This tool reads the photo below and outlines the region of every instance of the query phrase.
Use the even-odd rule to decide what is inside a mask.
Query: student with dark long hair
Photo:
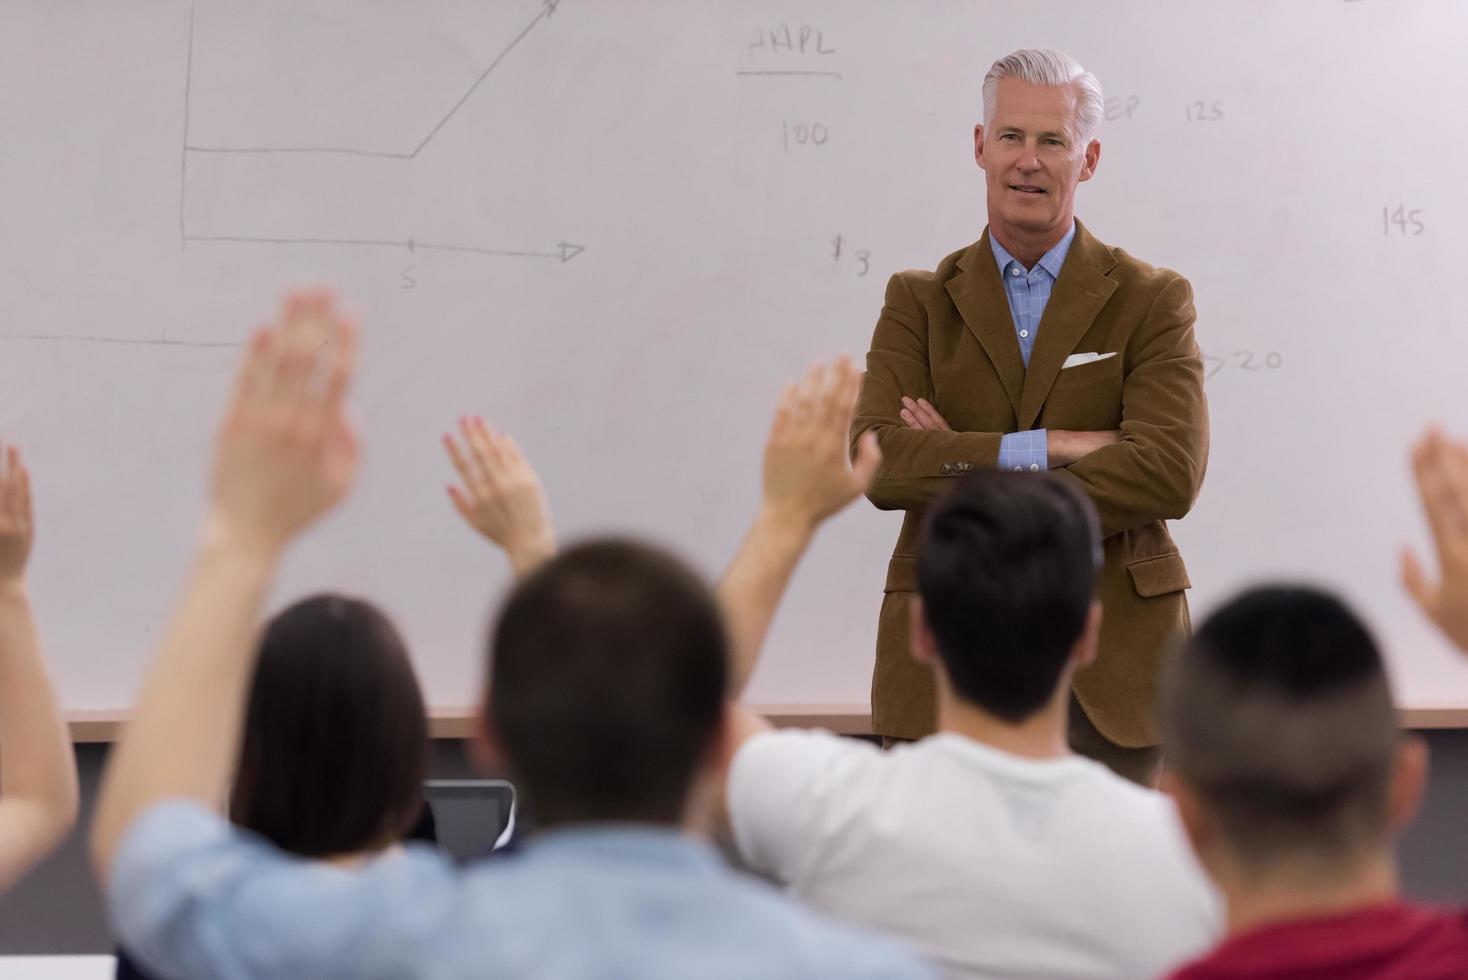
[[[422,798],[428,751],[426,710],[404,643],[389,619],[368,601],[322,593],[299,601],[273,617],[264,630],[246,707],[239,760],[229,802],[230,821],[292,854],[347,866],[365,862],[409,839],[434,840],[433,816]],[[148,976],[122,952],[118,964],[118,980],[143,980]]]

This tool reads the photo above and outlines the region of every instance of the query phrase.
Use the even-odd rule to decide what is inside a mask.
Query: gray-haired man
[[[1074,60],[1057,51],[1022,49],[995,63],[983,83],[984,118],[974,129],[975,160],[985,173],[988,226],[979,241],[943,259],[934,271],[905,271],[892,276],[867,360],[867,378],[852,429],[852,441],[876,431],[885,460],[867,495],[878,508],[908,511],[886,577],[872,690],[873,730],[887,738],[916,739],[935,730],[931,672],[909,656],[908,605],[915,586],[916,544],[924,508],[956,478],[978,467],[1058,472],[1085,490],[1099,511],[1106,563],[1097,589],[1105,611],[1096,663],[1074,677],[1071,745],[1135,781],[1149,782],[1159,754],[1152,706],[1168,637],[1188,627],[1187,572],[1164,522],[1187,514],[1201,486],[1207,458],[1207,415],[1190,285],[1176,272],[1153,267],[1097,240],[1074,216],[1075,188],[1096,173],[1101,147],[1094,134],[1103,106],[1100,84]]]

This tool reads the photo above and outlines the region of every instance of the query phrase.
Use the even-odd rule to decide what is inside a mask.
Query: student
[[[24,575],[33,545],[34,531],[29,474],[16,447],[0,446],[0,894],[51,853],[75,824],[78,802],[77,781],[71,743],[42,659]]]
[[[1072,673],[1093,660],[1100,613],[1094,594],[1100,549],[1094,508],[1082,492],[1052,475],[982,471],[960,481],[931,508],[923,531],[912,615],[914,648],[938,681],[940,734],[890,752],[825,732],[771,731],[765,720],[732,706],[738,750],[728,780],[728,812],[739,851],[748,864],[789,884],[795,895],[823,911],[897,935],[954,977],[1152,977],[1206,948],[1220,932],[1218,901],[1191,855],[1171,801],[1069,751],[1066,732]],[[837,389],[855,395],[861,376],[844,361],[786,392],[765,451],[764,504],[719,589],[736,644],[736,691],[752,670],[780,595],[820,522],[840,508],[797,503],[802,488],[823,487],[823,500],[838,502],[868,480],[874,446],[859,450],[855,473],[846,466],[842,419],[802,410]],[[799,463],[814,475],[798,486],[783,475]],[[547,532],[521,526],[519,539],[548,540]]]
[[[481,724],[484,749],[512,770],[543,831],[517,856],[458,870],[440,855],[410,848],[348,869],[303,861],[232,827],[213,809],[235,752],[250,668],[252,627],[282,551],[297,534],[344,497],[356,469],[356,445],[343,405],[354,370],[355,332],[325,295],[305,294],[289,300],[279,324],[254,338],[216,450],[211,501],[194,573],[107,776],[93,830],[93,852],[120,935],[157,972],[192,977],[502,977],[905,978],[929,975],[918,962],[892,945],[816,919],[759,885],[728,873],[700,837],[727,759],[725,638],[712,597],[684,565],[647,547],[613,540],[585,544],[539,567],[509,596],[495,624]]]
[[[428,751],[426,712],[408,654],[398,632],[382,612],[366,601],[327,594],[306,598],[285,609],[267,624],[259,647],[246,709],[239,761],[229,799],[228,816],[236,826],[255,833],[286,852],[343,866],[365,863],[407,839],[433,839],[432,815],[422,798]],[[141,978],[147,975],[125,953],[119,954],[118,978]]]
[[[1433,980],[1468,976],[1468,911],[1431,909],[1402,899],[1394,839],[1410,823],[1425,788],[1427,765],[1426,743],[1401,731],[1380,652],[1365,626],[1335,597],[1307,588],[1273,587],[1251,590],[1219,609],[1198,630],[1164,688],[1162,720],[1169,751],[1169,780],[1195,848],[1228,900],[1228,937],[1215,951],[1174,974],[1175,980],[1226,978],[1366,980]],[[1416,475],[1442,570],[1441,581],[1430,581],[1416,557],[1404,554],[1403,581],[1423,609],[1462,650],[1468,646],[1468,449],[1432,432],[1414,452]]]
[[[1337,598],[1305,587],[1269,587],[1250,590],[1214,612],[1195,634],[1164,686],[1162,718],[1169,755],[1169,780],[1193,845],[1228,901],[1228,938],[1214,952],[1173,975],[1188,980],[1230,977],[1434,980],[1468,975],[1468,918],[1462,911],[1438,912],[1401,899],[1394,840],[1412,819],[1425,785],[1426,744],[1401,732],[1381,656],[1366,628]]]

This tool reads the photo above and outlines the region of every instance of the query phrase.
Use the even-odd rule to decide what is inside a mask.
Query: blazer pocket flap
[[[1167,554],[1134,560],[1127,564],[1127,569],[1131,576],[1136,593],[1141,597],[1155,597],[1192,588],[1181,554],[1174,552]]]
[[[890,559],[884,589],[884,593],[899,592],[915,592],[917,588],[917,561],[915,557],[895,556]]]

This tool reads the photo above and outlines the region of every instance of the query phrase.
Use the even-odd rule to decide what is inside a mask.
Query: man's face
[[[1079,140],[1079,89],[1075,86],[1041,86],[1006,77],[997,83],[995,110],[988,124],[975,126],[975,158],[985,174],[989,223],[1013,235],[1044,236],[1052,232],[1062,235],[1073,219],[1076,184],[1091,177],[1099,159],[1100,143],[1092,139],[1083,145]]]

